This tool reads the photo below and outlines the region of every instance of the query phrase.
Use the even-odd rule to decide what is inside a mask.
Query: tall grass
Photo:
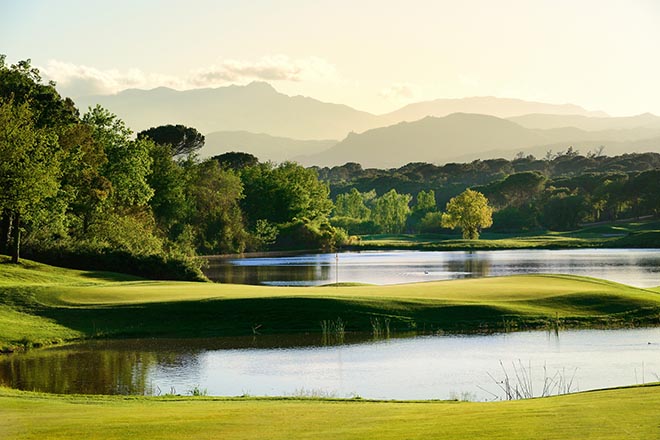
[[[324,345],[333,344],[340,344],[344,342],[345,336],[345,324],[342,319],[339,317],[334,320],[324,320],[320,321],[320,324],[322,332],[322,342]]]
[[[502,394],[493,393],[481,387],[480,389],[492,395],[495,400],[512,400],[527,399],[537,397],[548,397],[554,395],[570,394],[579,391],[575,382],[575,376],[577,368],[567,374],[566,369],[557,370],[553,375],[549,373],[546,365],[543,366],[543,378],[540,385],[541,389],[539,393],[534,392],[535,379],[534,381],[531,361],[526,365],[520,360],[511,363],[512,373],[507,369],[501,360],[502,378],[496,378],[488,372],[488,375],[497,386]]]
[[[377,339],[382,338],[390,338],[390,318],[385,318],[371,317],[370,321],[372,329],[372,333],[373,337]]]

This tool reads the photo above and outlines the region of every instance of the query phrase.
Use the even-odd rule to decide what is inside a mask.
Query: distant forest
[[[450,199],[470,187],[486,195],[495,210],[491,231],[520,232],[538,229],[565,230],[575,229],[582,223],[607,221],[648,216],[657,216],[660,212],[660,153],[634,153],[611,157],[603,155],[601,150],[582,155],[570,147],[566,150],[555,153],[550,151],[541,159],[520,154],[513,160],[495,159],[440,165],[425,163],[411,163],[396,169],[364,169],[356,162],[330,168],[315,168],[320,179],[329,183],[333,200],[344,200],[350,192],[362,194],[366,208],[374,200],[392,190],[401,195],[410,195],[411,208],[406,220],[387,232],[441,232],[439,225],[439,213]],[[368,215],[356,218],[344,211],[335,209],[335,224],[346,228],[350,234],[378,233],[387,231]],[[419,194],[426,195],[433,191],[435,205],[431,206],[425,200],[423,208],[419,206]]]
[[[492,231],[522,232],[539,229],[570,230],[585,222],[609,221],[631,217],[657,216],[660,211],[660,154],[650,153],[605,157],[599,151],[582,155],[570,148],[541,159],[521,155],[513,160],[498,159],[441,165],[414,162],[397,169],[363,169],[357,162],[331,168],[305,167],[293,162],[261,162],[250,153],[232,152],[201,160],[197,153],[206,139],[193,127],[166,124],[134,134],[118,116],[97,105],[80,114],[73,101],[59,95],[53,83],[46,83],[28,60],[9,66],[0,54],[0,253],[11,255],[16,263],[22,255],[62,266],[132,273],[153,278],[202,279],[200,255],[222,254],[279,249],[334,249],[351,241],[351,234],[441,232],[440,216],[448,200],[468,188],[484,193],[494,210]]]

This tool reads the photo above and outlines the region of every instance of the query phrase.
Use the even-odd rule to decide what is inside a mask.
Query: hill
[[[510,120],[526,128],[541,129],[547,129],[567,127],[573,127],[588,131],[618,130],[625,129],[643,128],[651,130],[656,130],[660,129],[660,117],[647,113],[638,115],[627,117],[591,117],[583,115],[538,114],[529,114],[507,118]]]
[[[548,149],[563,150],[569,147],[590,146],[586,150],[603,145],[610,154],[634,151],[628,147],[634,146],[643,151],[660,151],[660,145],[653,137],[660,137],[660,130],[641,128],[626,130],[613,130],[590,132],[576,128],[530,129],[508,120],[486,115],[457,113],[441,118],[429,117],[413,122],[404,122],[391,126],[369,130],[360,134],[351,134],[341,142],[323,153],[297,158],[304,164],[324,166],[339,165],[348,162],[357,162],[366,167],[376,167],[383,168],[400,166],[410,162],[444,163],[449,161],[481,159],[499,157],[512,157],[519,151],[543,155]],[[615,151],[609,150],[608,145],[616,146]]]
[[[590,112],[579,106],[571,104],[552,104],[514,99],[488,96],[486,97],[472,97],[457,99],[439,99],[409,104],[396,111],[383,115],[385,120],[394,123],[402,121],[414,121],[428,116],[443,117],[453,113],[473,113],[490,115],[505,118],[522,115],[540,113],[559,115],[567,115],[594,116],[607,117],[604,112]]]
[[[289,96],[278,92],[266,82],[253,82],[245,86],[233,86],[178,91],[167,88],[145,90],[129,89],[115,95],[82,97],[78,99],[79,108],[84,109],[99,104],[120,116],[133,130],[137,131],[164,124],[181,124],[193,126],[203,133],[218,131],[244,131],[302,139],[325,139],[342,138],[352,130],[361,131],[381,125],[377,116],[356,110],[345,105],[326,103],[304,96]]]
[[[342,139],[352,132],[360,132],[401,122],[418,120],[428,116],[443,117],[456,112],[485,114],[504,118],[528,114],[578,115],[585,118],[593,116],[607,116],[601,112],[590,112],[578,106],[570,104],[559,105],[496,97],[473,97],[458,99],[441,99],[410,104],[396,111],[381,116],[357,110],[345,105],[328,103],[304,96],[289,96],[279,92],[266,82],[253,82],[244,86],[233,85],[224,87],[178,91],[163,87],[147,90],[129,89],[114,95],[99,95],[82,97],[77,100],[81,110],[99,104],[120,116],[133,130],[140,131],[157,125],[178,123],[192,126],[205,134],[218,131],[243,131],[299,139]],[[560,124],[549,128],[571,126]]]
[[[338,140],[303,140],[284,137],[277,137],[262,133],[257,134],[244,131],[221,131],[209,133],[205,136],[206,140],[205,145],[200,152],[201,157],[210,157],[232,151],[247,152],[256,156],[262,161],[272,161],[279,162],[292,159],[297,156],[305,154],[314,154],[325,150],[337,144]]]

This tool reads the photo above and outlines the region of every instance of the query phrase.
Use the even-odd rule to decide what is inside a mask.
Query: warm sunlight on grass
[[[149,336],[191,337],[251,334],[252,325],[258,325],[263,333],[321,332],[320,321],[342,318],[347,324],[346,331],[370,331],[372,317],[389,318],[393,331],[425,330],[430,331],[489,331],[567,326],[590,327],[655,324],[660,316],[660,295],[654,290],[636,288],[598,279],[565,275],[528,275],[383,286],[277,287],[184,282],[142,281],[116,274],[75,271],[29,262],[22,266],[0,265],[1,288],[4,293],[0,301],[0,345],[7,347],[49,343],[82,337],[116,337]]]
[[[530,439],[563,440],[571,438],[589,439],[644,440],[657,438],[659,433],[657,409],[660,405],[660,386],[645,386],[574,394],[565,396],[493,403],[437,402],[386,402],[278,399],[233,399],[170,397],[160,398],[127,397],[57,396],[22,392],[0,388],[0,438],[65,440],[101,438],[107,440],[138,439],[237,439],[256,438],[279,439],[313,439],[324,438],[347,439]]]

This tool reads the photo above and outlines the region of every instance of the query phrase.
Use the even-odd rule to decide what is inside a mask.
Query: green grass
[[[660,221],[647,221],[599,225],[586,227],[575,231],[563,232],[555,232],[549,231],[515,234],[484,232],[479,240],[467,240],[461,239],[459,234],[385,234],[360,236],[360,241],[348,247],[354,249],[373,249],[458,250],[533,249],[591,248],[606,247],[612,248],[633,247],[660,247]]]
[[[582,327],[653,325],[660,324],[660,295],[656,290],[636,288],[598,279],[559,275],[533,275],[434,282],[387,286],[273,287],[185,282],[149,281],[110,273],[74,271],[25,261],[21,266],[0,263],[0,348],[6,350],[91,337],[208,337],[228,335],[250,335],[257,325],[261,334],[321,332],[320,321],[342,318],[348,332],[371,331],[372,318],[388,318],[393,332],[426,331],[463,332],[547,328],[558,326]]]
[[[162,439],[315,439],[322,438],[345,439],[504,439],[660,439],[660,385],[588,392],[549,398],[487,403],[457,402],[399,402],[303,399],[229,399],[202,397],[164,397],[160,398],[101,396],[57,396],[0,389],[0,439]]]
[[[249,334],[257,323],[262,333],[295,332],[320,332],[320,321],[342,318],[349,331],[369,330],[372,317],[389,317],[393,331],[444,329],[454,331],[490,330],[505,327],[529,328],[563,323],[574,326],[656,324],[660,323],[660,289],[640,289],[596,279],[571,276],[542,275],[476,279],[389,286],[356,285],[297,288],[149,281],[111,273],[66,270],[28,261],[16,267],[0,259],[0,346],[6,349],[89,337],[162,336],[186,337]],[[47,395],[0,388],[0,439],[180,439],[315,438],[360,439],[366,438],[521,439],[643,439],[660,438],[660,386],[644,386],[521,401],[486,403],[442,402],[399,402],[282,398],[255,398],[76,396]]]

